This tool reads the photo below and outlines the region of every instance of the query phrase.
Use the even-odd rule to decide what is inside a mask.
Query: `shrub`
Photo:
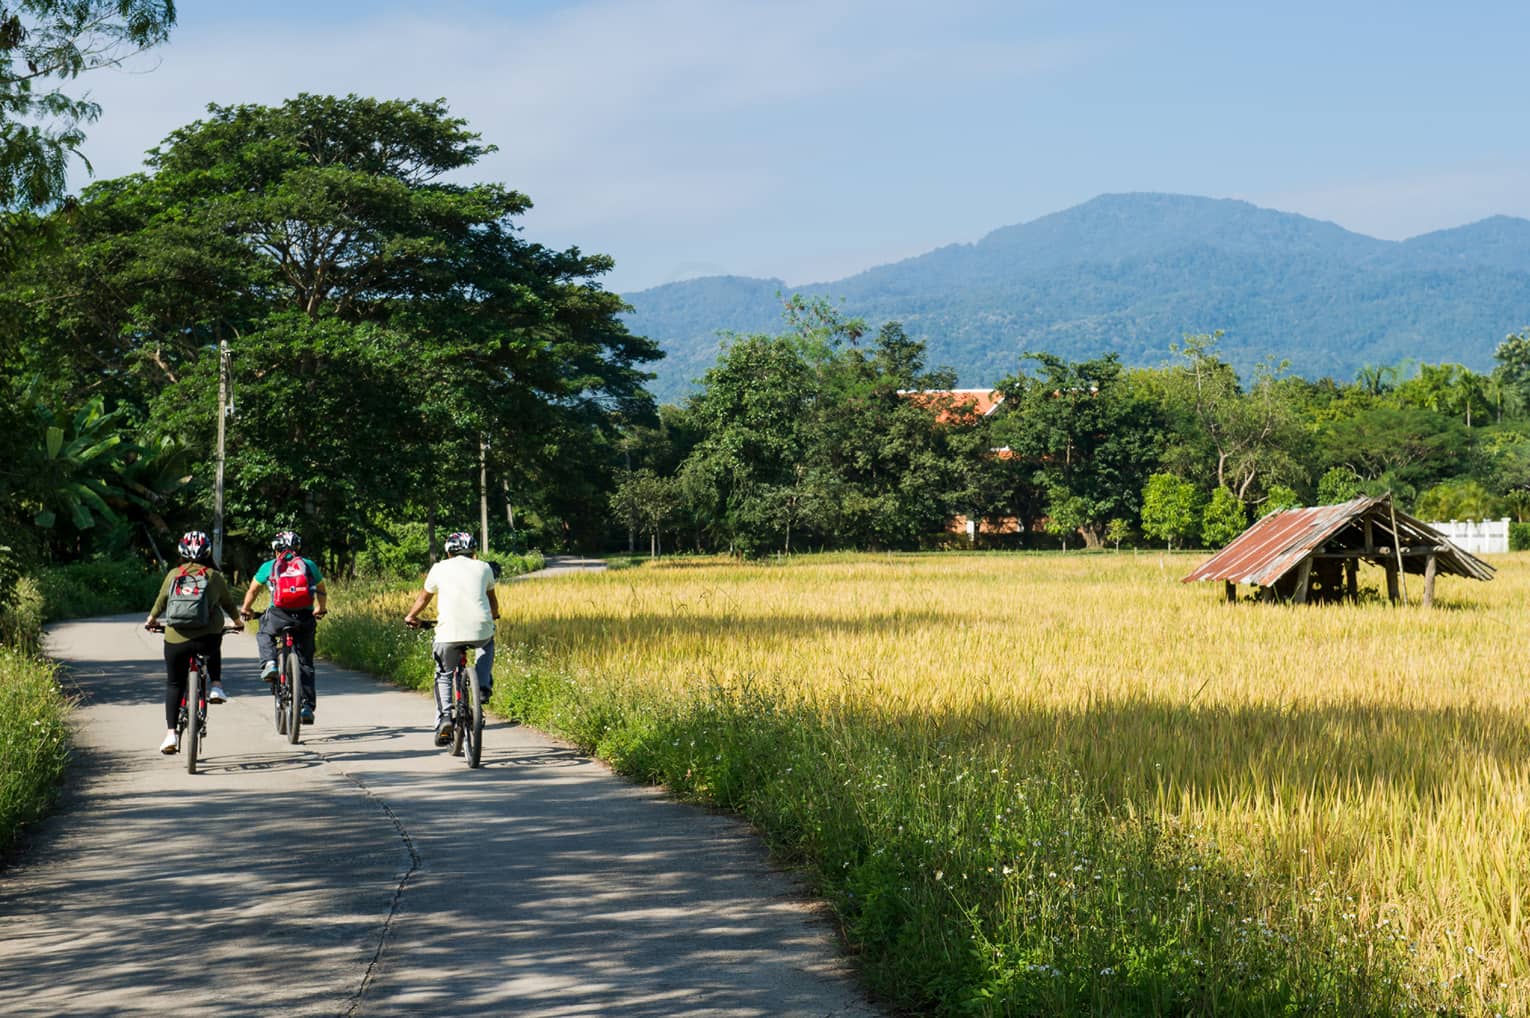
[[[1219,486],[1213,492],[1203,511],[1201,537],[1206,547],[1216,548],[1228,544],[1240,535],[1247,526],[1245,506],[1228,488]]]
[[[42,614],[46,621],[142,610],[146,613],[153,604],[163,578],[162,574],[150,571],[141,562],[98,560],[46,568],[37,579],[42,601]]]
[[[545,558],[540,551],[531,551],[524,554],[504,553],[490,551],[480,556],[486,561],[498,568],[498,577],[503,580],[539,570],[545,567]]]
[[[1199,496],[1193,484],[1173,474],[1159,473],[1150,477],[1143,491],[1143,506],[1141,512],[1142,531],[1147,538],[1164,540],[1171,549],[1179,542],[1191,539],[1194,535],[1200,507]]]
[[[53,666],[32,654],[12,648],[0,647],[0,853],[12,848],[24,828],[44,815],[55,799],[69,756],[67,720],[68,706],[55,683]]]

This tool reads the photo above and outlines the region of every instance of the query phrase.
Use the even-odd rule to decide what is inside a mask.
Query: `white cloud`
[[[742,252],[753,221],[778,226],[797,204],[836,208],[835,190],[854,189],[856,172],[841,165],[864,158],[861,109],[885,115],[889,95],[947,92],[1043,72],[1088,58],[1087,42],[991,38],[969,30],[982,5],[945,7],[869,0],[784,0],[720,3],[709,0],[604,1],[558,6],[538,17],[499,13],[448,20],[396,13],[319,27],[212,16],[186,9],[170,44],[137,61],[135,73],[97,72],[87,81],[106,112],[89,133],[86,150],[100,179],[140,169],[142,154],[172,130],[204,115],[206,103],[276,103],[301,91],[447,99],[453,112],[500,149],[468,172],[472,179],[499,180],[528,193],[537,205],[525,222],[535,238],[617,254],[621,282],[645,285],[676,264],[699,260],[688,249],[717,233]],[[801,269],[783,253],[777,274],[801,276]],[[841,120],[819,115],[832,106]]]

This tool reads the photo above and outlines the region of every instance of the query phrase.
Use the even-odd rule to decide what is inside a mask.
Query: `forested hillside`
[[[1029,223],[998,229],[976,243],[952,245],[842,280],[788,290],[780,280],[716,277],[671,284],[626,295],[635,310],[626,320],[632,331],[657,341],[667,354],[652,388],[662,402],[679,399],[716,359],[719,331],[766,332],[779,325],[782,297],[792,292],[827,298],[875,327],[888,320],[900,321],[911,337],[926,342],[931,363],[955,368],[961,385],[988,385],[1015,371],[1021,352],[1043,350],[1074,359],[1116,352],[1127,365],[1159,365],[1182,334],[1223,329],[1223,355],[1242,372],[1272,355],[1305,376],[1351,380],[1364,365],[1387,365],[1408,358],[1488,369],[1502,337],[1530,321],[1530,222],[1502,216],[1396,243],[1363,236],[1329,223],[1233,201],[1160,194],[1108,195]]]

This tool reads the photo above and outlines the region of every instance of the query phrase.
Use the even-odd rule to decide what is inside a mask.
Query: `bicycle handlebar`
[[[405,622],[405,625],[413,629],[418,629],[429,630],[435,628],[437,624],[437,620],[417,619],[412,622]]]
[[[155,633],[163,633],[167,630],[164,623],[159,623],[151,624],[145,623],[144,627],[147,631]],[[230,625],[221,627],[220,632],[229,634],[242,633],[245,631],[242,625]]]

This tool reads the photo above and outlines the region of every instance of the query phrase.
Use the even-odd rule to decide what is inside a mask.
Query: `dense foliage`
[[[613,520],[649,537],[650,552],[666,547],[754,554],[812,548],[915,548],[938,539],[1024,547],[1118,544],[1136,534],[1167,546],[1221,546],[1267,511],[1392,492],[1404,506],[1432,520],[1525,517],[1530,509],[1530,346],[1525,335],[1511,334],[1497,349],[1498,368],[1484,376],[1457,364],[1368,367],[1351,383],[1303,379],[1267,360],[1243,379],[1221,353],[1222,333],[1186,335],[1166,367],[1125,370],[1114,354],[1075,363],[1047,353],[1030,354],[991,393],[1002,400],[990,411],[987,391],[950,390],[951,372],[926,370],[924,346],[889,322],[868,341],[867,327],[825,304],[796,297],[787,300],[783,333],[734,336],[684,407],[667,407],[661,428],[627,428],[612,506]]]
[[[640,422],[654,417],[641,366],[659,354],[617,321],[622,301],[592,281],[611,266],[606,257],[551,250],[523,239],[513,221],[531,205],[524,195],[499,185],[447,182],[491,149],[440,103],[302,95],[279,106],[210,107],[208,117],[176,131],[150,155],[146,172],[89,187],[72,208],[33,220],[0,299],[0,346],[18,469],[6,477],[8,523],[42,528],[39,546],[17,551],[62,561],[98,554],[166,554],[180,527],[215,528],[211,512],[220,366],[229,375],[226,526],[231,564],[247,566],[272,529],[294,526],[333,569],[348,570],[369,543],[393,540],[386,527],[411,519],[455,529],[477,520],[480,497],[493,499],[498,547],[515,524],[539,526],[557,543],[598,539],[604,524],[602,482],[617,419]]]

